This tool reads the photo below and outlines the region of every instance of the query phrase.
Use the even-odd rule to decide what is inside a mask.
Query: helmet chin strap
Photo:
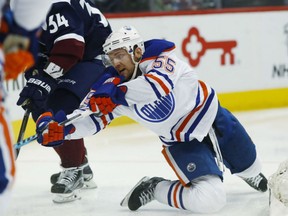
[[[129,81],[135,79],[137,72],[138,66],[141,59],[140,57],[139,61],[136,62],[134,59],[134,54],[131,54],[132,60],[135,65],[135,67],[132,75],[130,79],[126,81]]]
[[[131,77],[128,81],[135,79],[137,72],[137,70],[139,63],[140,62],[136,63],[135,62],[135,66],[134,71]]]

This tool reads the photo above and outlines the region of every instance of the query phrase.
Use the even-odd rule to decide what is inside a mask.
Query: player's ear
[[[136,60],[141,59],[143,54],[142,49],[139,47],[137,47],[134,52],[134,57],[135,55]]]

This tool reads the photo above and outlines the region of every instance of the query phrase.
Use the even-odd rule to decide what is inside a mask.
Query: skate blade
[[[53,200],[54,203],[60,204],[64,203],[73,202],[73,201],[81,199],[80,192],[79,188],[78,190],[73,191],[72,193],[66,194],[55,194]]]
[[[128,207],[128,202],[131,195],[135,188],[139,186],[143,181],[146,181],[150,179],[148,176],[146,176],[142,178],[129,192],[120,203],[120,206],[124,207]]]
[[[94,181],[92,180],[88,180],[90,181],[84,181],[84,184],[82,189],[93,189],[98,187]]]

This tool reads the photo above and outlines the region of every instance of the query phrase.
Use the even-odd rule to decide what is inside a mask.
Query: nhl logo
[[[188,172],[192,172],[196,170],[196,164],[191,162],[191,164],[190,162],[187,166],[187,170]]]

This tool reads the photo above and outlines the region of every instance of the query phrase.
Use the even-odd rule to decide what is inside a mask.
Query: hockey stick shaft
[[[23,140],[25,132],[29,118],[31,111],[28,107],[25,111],[22,121],[20,129],[17,140],[17,143]],[[17,148],[15,152],[15,160],[17,159],[20,152],[20,148]]]
[[[89,109],[86,109],[86,110],[60,123],[58,124],[61,125],[67,125],[71,124],[76,121],[92,114],[94,113]],[[18,149],[25,145],[29,144],[30,143],[38,138],[38,135],[36,134],[34,135],[29,137],[21,141],[17,142],[14,146],[15,149]],[[96,116],[98,115],[96,114],[95,114]]]

